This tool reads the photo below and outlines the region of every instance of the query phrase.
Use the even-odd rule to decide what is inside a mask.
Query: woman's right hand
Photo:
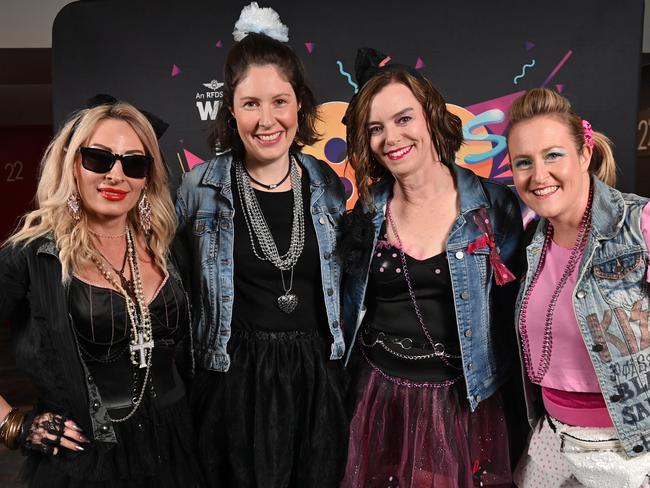
[[[21,437],[21,444],[25,449],[35,451],[47,455],[56,455],[60,448],[65,448],[76,452],[85,450],[81,444],[86,444],[90,442],[83,434],[81,429],[75,422],[60,415],[49,412],[45,412],[35,416],[29,415],[24,422],[31,422],[29,426],[25,424],[23,434]]]

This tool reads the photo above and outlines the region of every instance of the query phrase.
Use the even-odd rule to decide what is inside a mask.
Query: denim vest
[[[460,203],[460,212],[450,232],[446,245],[446,253],[451,276],[456,317],[468,400],[473,412],[481,401],[491,395],[509,378],[516,355],[516,343],[515,334],[507,328],[512,325],[514,305],[518,287],[516,281],[503,286],[497,286],[493,278],[493,270],[489,261],[490,248],[486,245],[470,254],[466,248],[481,237],[482,233],[473,221],[474,212],[482,208],[486,208],[494,233],[494,239],[504,263],[518,278],[520,273],[519,253],[523,232],[520,210],[516,196],[504,185],[476,176],[472,171],[452,164]],[[344,317],[346,341],[349,345],[348,358],[365,313],[364,303],[372,254],[370,251],[368,262],[364,264],[363,272],[345,277],[344,292]],[[373,246],[374,250],[384,218],[386,203],[392,192],[394,181],[393,177],[386,177],[371,187],[375,211],[373,222],[375,232]]]
[[[208,370],[227,371],[230,365],[230,359],[226,349],[230,337],[234,294],[233,257],[234,231],[233,226],[234,214],[233,195],[231,189],[231,170],[233,159],[230,152],[226,152],[209,161],[199,165],[184,175],[177,193],[176,209],[179,220],[179,229],[189,261],[190,287],[195,313],[195,352],[200,366]],[[318,242],[323,293],[332,340],[330,359],[342,359],[345,349],[343,335],[340,325],[340,267],[333,254],[339,232],[339,222],[345,207],[344,190],[339,178],[327,164],[308,155],[298,153],[297,157],[309,177],[311,194],[310,204],[312,221]]]
[[[577,282],[573,294],[574,313],[598,379],[611,418],[628,457],[650,452],[650,346],[648,285],[646,279],[648,253],[640,226],[642,210],[649,200],[632,194],[624,194],[592,177],[594,188],[592,208],[592,226],[581,260]],[[548,222],[542,218],[526,251],[528,268],[517,302],[517,325],[519,321],[521,300],[532,279],[540,258]],[[523,367],[528,415],[531,426],[535,424],[541,411],[539,389],[529,382]]]

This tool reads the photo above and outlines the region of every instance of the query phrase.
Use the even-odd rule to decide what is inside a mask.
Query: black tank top
[[[398,250],[388,244],[385,238],[385,221],[371,263],[366,300],[367,311],[362,329],[370,328],[369,339],[375,338],[378,332],[385,332],[389,339],[411,338],[418,345],[428,344],[416,314],[405,276],[404,267]],[[450,273],[445,251],[428,259],[418,260],[405,254],[407,270],[416,300],[425,325],[434,342],[443,344],[447,353],[459,357],[460,349]],[[389,374],[419,381],[442,381],[459,375],[461,363],[460,358],[447,358],[448,364],[438,358],[408,360],[389,353],[379,345],[364,349],[370,360]],[[430,346],[405,349],[398,344],[389,344],[390,349],[400,354],[411,355],[423,355],[432,353]]]

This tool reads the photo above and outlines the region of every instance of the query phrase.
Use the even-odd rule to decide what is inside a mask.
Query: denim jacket
[[[573,294],[574,313],[598,379],[611,418],[628,457],[650,452],[650,346],[648,283],[646,279],[648,252],[640,225],[642,210],[649,200],[632,194],[624,194],[592,177],[594,187],[591,230],[581,260],[577,282]],[[540,258],[548,221],[541,219],[531,241],[526,250],[527,270],[517,301],[517,324],[519,323],[520,305],[525,290],[529,287]],[[524,376],[529,421],[533,427],[539,417],[540,405],[539,389],[529,382],[525,370],[521,369]]]
[[[37,411],[49,411],[67,416],[75,420],[86,434],[91,436],[95,441],[110,445],[118,442],[109,416],[93,377],[81,357],[68,308],[68,287],[61,282],[61,267],[55,242],[51,234],[34,240],[26,245],[5,245],[0,250],[0,312],[0,321],[10,318],[12,325],[12,336],[18,368],[28,373],[36,388],[39,400]],[[191,335],[187,334],[182,349],[183,354],[175,358],[189,368],[193,368]],[[169,279],[174,279],[182,286],[180,275],[172,263],[168,261]]]
[[[519,277],[519,248],[523,235],[520,210],[516,196],[504,185],[476,176],[472,171],[452,164],[459,196],[460,212],[450,232],[446,245],[446,253],[451,276],[455,308],[467,394],[471,409],[475,410],[480,401],[492,395],[510,376],[516,354],[515,334],[507,328],[512,326],[514,305],[517,289],[516,281],[503,286],[496,285],[489,259],[490,248],[486,245],[469,254],[468,246],[479,239],[483,234],[473,221],[474,212],[482,208],[486,209],[493,229],[495,242],[499,250],[501,259],[512,273]],[[344,294],[344,310],[346,341],[349,345],[348,358],[365,312],[364,303],[372,254],[368,252],[368,262],[364,264],[363,272],[345,277]],[[376,244],[385,214],[386,203],[392,193],[394,179],[388,175],[376,184],[371,186],[375,212],[372,218],[375,231],[373,249]]]
[[[195,349],[199,365],[207,370],[228,371],[230,364],[230,359],[226,349],[230,337],[234,294],[233,257],[234,231],[233,226],[234,214],[233,195],[231,189],[231,170],[233,159],[230,152],[226,152],[209,161],[199,165],[183,176],[183,180],[178,190],[176,208],[179,221],[179,237],[184,243],[191,292],[195,313]],[[343,336],[340,325],[340,267],[333,253],[338,238],[340,218],[345,208],[344,190],[339,178],[327,164],[308,155],[298,153],[297,157],[309,177],[311,194],[311,216],[318,243],[321,269],[322,288],[332,340],[330,360],[343,358],[345,348]]]

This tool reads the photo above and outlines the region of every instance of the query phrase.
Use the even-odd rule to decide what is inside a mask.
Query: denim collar
[[[233,160],[231,151],[227,151],[218,155],[209,161],[202,180],[203,184],[219,188],[231,186],[231,168]],[[311,188],[316,187],[327,186],[331,181],[330,176],[321,169],[318,160],[309,155],[299,152],[294,154],[298,159],[303,168],[307,171]]]
[[[454,163],[448,165],[453,173],[459,198],[460,208],[460,213],[464,214],[482,207],[489,208],[490,202],[487,196],[479,178],[471,170],[461,167]],[[390,173],[380,179],[380,181],[373,185],[373,200],[376,208],[383,208],[390,196],[392,196],[392,190],[395,179]]]

